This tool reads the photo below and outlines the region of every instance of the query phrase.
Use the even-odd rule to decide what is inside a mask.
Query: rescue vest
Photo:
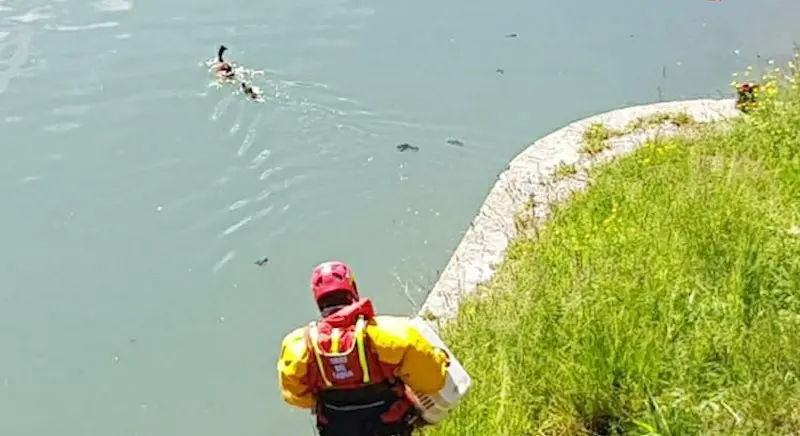
[[[390,375],[389,368],[381,363],[376,354],[368,348],[368,338],[365,333],[367,324],[364,315],[360,315],[353,326],[334,327],[324,322],[320,324],[315,322],[309,324],[306,336],[309,350],[314,356],[317,382],[313,382],[320,402],[318,406],[318,425],[327,425],[332,418],[337,423],[341,413],[345,413],[344,427],[355,425],[351,420],[369,419],[376,425],[381,422],[401,425],[415,410],[412,403],[405,395],[405,385]]]
[[[315,357],[318,373],[325,388],[353,388],[373,383],[370,372],[370,358],[365,341],[366,322],[362,314],[358,319],[354,327],[339,328],[333,327],[328,331],[320,332],[319,326],[315,321],[310,324],[308,330],[308,340],[311,350]]]

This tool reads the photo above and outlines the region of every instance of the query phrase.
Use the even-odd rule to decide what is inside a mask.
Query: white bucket
[[[437,334],[424,319],[418,316],[410,320],[412,326],[416,328],[432,345],[445,351],[451,357],[445,385],[438,393],[431,395],[427,395],[414,392],[419,401],[422,417],[427,423],[434,424],[441,422],[447,415],[468,392],[472,383],[470,376]]]

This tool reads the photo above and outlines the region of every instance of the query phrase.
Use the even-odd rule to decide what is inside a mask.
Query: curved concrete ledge
[[[619,109],[577,121],[538,140],[514,158],[499,176],[442,273],[421,307],[420,314],[440,320],[454,319],[461,298],[473,292],[478,285],[492,278],[494,267],[503,261],[506,248],[516,235],[515,218],[526,205],[533,205],[531,212],[539,224],[550,216],[550,204],[565,199],[570,193],[585,187],[587,183],[586,171],[592,164],[631,152],[655,136],[673,135],[678,132],[678,127],[666,125],[617,137],[609,140],[610,147],[601,154],[588,158],[580,155],[584,131],[594,123],[600,122],[611,129],[624,129],[631,121],[661,113],[686,112],[697,122],[715,121],[738,116],[734,100],[701,99],[652,104]],[[561,162],[567,165],[574,165],[579,171],[573,176],[557,180],[552,175]]]

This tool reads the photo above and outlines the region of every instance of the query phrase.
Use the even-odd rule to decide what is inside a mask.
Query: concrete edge
[[[425,318],[445,321],[455,318],[461,299],[474,292],[477,287],[493,277],[495,267],[504,261],[506,248],[516,236],[515,218],[526,204],[536,205],[531,212],[539,223],[548,219],[552,203],[564,200],[572,192],[585,188],[587,184],[585,173],[593,164],[630,153],[654,137],[677,134],[679,130],[673,126],[663,126],[611,139],[609,149],[594,158],[581,157],[580,152],[583,132],[593,123],[600,122],[612,129],[623,129],[630,121],[662,112],[686,112],[697,122],[717,121],[738,116],[734,99],[699,99],[658,103],[624,108],[592,116],[572,123],[539,139],[511,160],[505,171],[501,173],[475,217],[471,222],[448,263],[422,305],[419,314]],[[574,165],[578,170],[577,175],[558,180],[551,176],[561,162],[567,165]]]

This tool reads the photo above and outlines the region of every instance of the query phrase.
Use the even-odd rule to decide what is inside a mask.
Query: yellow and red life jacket
[[[406,394],[405,385],[394,377],[394,365],[389,365],[380,361],[376,352],[371,348],[367,330],[367,323],[375,314],[369,299],[362,299],[317,322],[313,322],[307,327],[306,338],[309,353],[313,356],[310,371],[310,385],[322,402],[321,406],[337,410],[361,410],[373,407],[380,409],[380,417],[382,422],[396,422],[404,419],[412,408],[413,404]]]

